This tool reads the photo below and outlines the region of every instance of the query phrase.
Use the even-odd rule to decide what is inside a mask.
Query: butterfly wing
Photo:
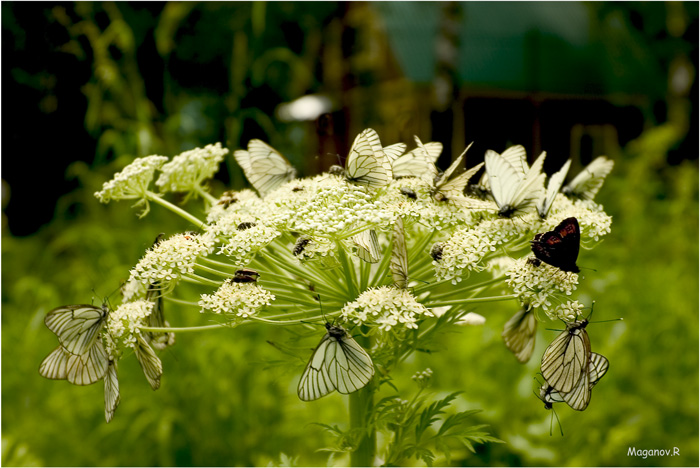
[[[537,207],[540,217],[545,218],[550,210],[556,196],[559,191],[568,172],[572,160],[568,160],[562,167],[561,169],[550,177],[544,197],[539,202]]]
[[[590,340],[585,329],[586,321],[567,324],[567,330],[563,331],[548,347],[542,357],[541,369],[544,379],[556,390],[562,393],[567,393],[572,391],[581,378],[583,374],[587,372],[590,356]]]
[[[372,129],[366,129],[357,136],[352,146],[346,162],[346,179],[350,182],[366,186],[370,188],[380,188],[388,185],[392,178],[391,165],[383,152],[379,138],[376,132]]]
[[[544,184],[545,174],[541,172],[546,155],[543,151],[527,172],[524,179],[517,185],[510,198],[506,201],[506,205],[509,205],[511,209],[510,216],[521,214],[533,209],[536,207],[538,200],[544,196]]]
[[[537,323],[535,316],[531,309],[525,308],[521,308],[505,325],[502,334],[502,336],[507,347],[522,364],[529,361],[535,347]]]
[[[164,303],[160,288],[155,283],[148,286],[146,295],[146,299],[154,304],[151,313],[147,317],[147,327],[164,328],[170,326],[164,317]],[[145,332],[151,345],[156,349],[161,350],[169,346],[175,345],[175,334],[171,332]]]
[[[513,168],[524,177],[528,171],[529,167],[527,163],[527,157],[525,148],[521,145],[516,145],[510,147],[502,152],[500,156],[510,163]]]
[[[160,379],[162,375],[162,365],[161,361],[143,337],[139,335],[134,348],[135,354],[147,379],[153,390],[157,390],[160,386]]]
[[[580,247],[580,231],[577,219],[573,217],[563,220],[553,231],[537,234],[532,242],[532,250],[536,257],[548,264],[560,268],[562,271],[578,273],[579,269],[576,264],[577,259]]]
[[[311,357],[301,378],[298,387],[298,396],[303,401],[312,401],[322,397],[335,390],[335,385],[332,384],[328,373],[328,369],[324,362],[328,346],[331,344],[331,337],[327,333],[313,352]]]
[[[104,377],[107,371],[108,357],[101,339],[98,339],[86,354],[81,355],[71,354],[68,358],[66,370],[66,377],[69,382],[75,385],[80,385],[80,386],[93,384]]]
[[[69,353],[81,355],[87,353],[93,346],[108,314],[108,309],[106,304],[101,307],[82,304],[84,305],[71,305],[59,307],[50,311],[45,318],[45,323],[48,328],[57,335],[60,342]]]
[[[346,394],[352,393],[364,387],[370,381],[374,374],[374,367],[371,358],[363,348],[350,336],[346,333],[343,337],[335,339],[331,336],[331,341],[326,349],[325,359],[331,384],[337,389],[339,393]]]
[[[107,371],[104,377],[104,388],[105,414],[106,422],[109,423],[113,417],[120,400],[120,396],[116,362],[110,360],[107,369]]]
[[[380,261],[382,254],[376,232],[372,229],[368,229],[352,237],[352,241],[357,247],[356,252],[357,256],[364,261],[370,263],[376,263]]]
[[[234,158],[244,172],[244,173],[249,180],[251,176],[251,170],[250,153],[245,150],[235,150],[234,153]]]
[[[442,143],[432,142],[424,144],[416,137],[414,137],[418,145],[415,149],[401,156],[392,162],[392,172],[394,178],[409,177],[429,178],[431,181],[437,174],[437,169],[434,164],[442,150]]]
[[[403,155],[406,149],[406,144],[402,143],[397,143],[383,148],[384,155],[391,164],[396,160]]]
[[[513,167],[509,162],[494,151],[487,150],[484,161],[491,191],[494,199],[499,208],[503,209],[509,206],[522,179],[521,175]]]
[[[390,269],[394,283],[397,288],[406,288],[408,283],[408,260],[404,225],[401,217],[397,217],[394,227],[393,234],[393,242],[390,263]]]
[[[604,156],[600,156],[594,160],[575,177],[562,191],[564,194],[573,198],[578,198],[592,200],[601,188],[605,178],[609,174],[613,168],[614,162]]]
[[[260,140],[255,139],[248,142],[248,147],[250,170],[246,175],[250,182],[263,197],[283,184],[293,179],[296,175],[296,171],[291,165],[288,160],[273,148]]]
[[[609,368],[609,363],[608,359],[601,355],[597,353],[592,352],[590,357],[589,370],[589,383],[591,390],[598,382],[607,372]]]
[[[56,380],[63,380],[67,379],[67,367],[69,358],[71,354],[67,352],[63,346],[59,346],[46,357],[41,363],[39,371],[40,375],[46,378]]]

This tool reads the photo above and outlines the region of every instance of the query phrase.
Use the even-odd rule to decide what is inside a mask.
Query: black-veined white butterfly
[[[524,363],[530,359],[534,349],[536,338],[537,322],[533,310],[528,306],[521,309],[512,316],[504,326],[502,337],[507,347],[515,356],[519,362]]]
[[[103,378],[107,371],[108,357],[101,339],[98,339],[89,349],[86,353],[81,355],[71,353],[62,346],[58,347],[43,360],[40,366],[39,373],[46,378],[56,380],[67,380],[72,384],[81,386],[93,384]]]
[[[524,177],[524,176],[529,168],[527,164],[525,148],[521,145],[516,145],[510,147],[501,153],[500,156],[510,163],[513,168]],[[479,181],[471,190],[473,194],[485,199],[486,195],[491,196],[491,190],[489,180],[488,173],[484,172]]]
[[[451,179],[450,178],[455,171],[461,164],[464,156],[471,146],[471,143],[463,152],[450,166],[444,173],[435,177],[434,185],[431,191],[434,199],[439,202],[448,201],[467,207],[477,207],[464,196],[464,190],[469,180],[483,165],[483,162],[467,170],[455,177]]]
[[[560,189],[568,172],[572,160],[567,160],[560,170],[551,176],[548,182],[546,191],[544,195],[537,204],[537,209],[540,217],[544,219],[549,212],[558,192]]]
[[[106,303],[99,307],[85,304],[61,306],[50,311],[45,318],[45,325],[56,334],[62,346],[71,354],[80,355],[86,354],[98,340],[100,332],[110,311]]]
[[[514,167],[509,160],[489,149],[485,155],[485,165],[493,198],[499,209],[499,217],[511,217],[515,215],[523,214],[536,207],[538,201],[544,194],[544,184],[545,174],[541,171],[546,155],[544,151],[524,174],[522,166]]]
[[[108,424],[113,418],[115,412],[120,401],[119,385],[117,371],[117,363],[110,360],[108,364],[107,371],[104,377],[104,389],[105,411],[105,419]]]
[[[367,128],[356,137],[348,155],[345,170],[337,166],[333,166],[328,170],[332,174],[342,174],[348,182],[373,188],[380,188],[389,184],[392,179],[392,175],[391,164],[382,147],[377,133],[372,129]]]
[[[160,386],[160,379],[162,375],[162,365],[161,361],[147,342],[141,335],[137,335],[137,340],[135,344],[134,351],[137,359],[147,379],[153,390],[157,390]]]
[[[248,180],[259,193],[261,197],[274,190],[283,184],[294,179],[296,175],[296,171],[285,157],[273,148],[260,140],[254,139],[249,141],[247,151],[243,150],[238,150],[234,152],[234,157],[244,172]]]
[[[404,154],[406,148],[406,144],[402,143],[398,143],[384,147],[383,146],[383,151],[385,156],[390,163],[392,163]]]
[[[368,229],[350,238],[356,247],[356,255],[362,260],[369,263],[376,263],[381,260],[382,252],[379,244],[378,237],[374,229]]]
[[[568,393],[573,390],[588,368],[591,353],[589,336],[585,329],[588,323],[588,319],[566,323],[566,329],[557,336],[544,352],[541,363],[542,376],[554,389],[562,393]]]
[[[326,323],[327,332],[313,352],[299,383],[298,390],[298,397],[304,401],[312,401],[322,397],[335,390],[343,394],[353,393],[368,384],[374,374],[374,366],[370,356],[347,332],[343,327]]]
[[[401,217],[397,217],[394,226],[392,240],[392,249],[390,263],[390,269],[394,283],[397,288],[406,288],[408,283],[408,260],[404,225]]]
[[[148,286],[146,294],[146,299],[154,304],[151,312],[147,317],[147,326],[157,328],[167,328],[171,325],[164,319],[164,303],[160,287],[154,283]],[[175,345],[175,334],[171,332],[145,332],[151,345],[156,349],[161,350],[169,346]]]
[[[594,160],[587,166],[568,184],[561,190],[567,197],[592,200],[601,188],[605,178],[609,174],[613,168],[614,162],[604,156],[600,156]]]
[[[591,395],[591,390],[606,373],[609,368],[609,361],[602,355],[595,353],[591,353],[588,371],[582,377],[574,388],[569,392],[560,392],[555,389],[550,384],[543,385],[540,389],[540,399],[544,402],[547,409],[551,409],[553,403],[562,402],[566,402],[573,410],[582,411],[586,409],[590,401]]]
[[[416,148],[404,154],[392,161],[392,167],[393,177],[397,179],[408,177],[414,177],[425,178],[432,181],[437,174],[436,162],[443,149],[443,145],[438,142],[430,142],[422,144],[417,136],[413,136],[417,144]]]

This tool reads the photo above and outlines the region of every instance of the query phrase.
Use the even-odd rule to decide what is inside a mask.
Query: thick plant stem
[[[359,439],[359,443],[356,450],[351,453],[351,466],[356,467],[372,467],[374,462],[376,451],[376,431],[374,427],[368,427],[369,418],[373,407],[375,377],[373,380],[363,388],[349,395],[349,401],[350,423],[351,429],[358,432]],[[369,337],[361,336],[356,337],[359,344],[365,349],[369,349],[371,344]]]

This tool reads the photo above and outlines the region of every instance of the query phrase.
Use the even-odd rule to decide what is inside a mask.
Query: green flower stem
[[[347,288],[347,293],[349,297],[353,298],[357,297],[358,293],[358,287],[356,283],[356,278],[354,265],[348,257],[346,253],[342,247],[339,242],[337,243],[339,255],[339,260],[342,266],[343,273],[345,274],[345,280]]]
[[[351,452],[350,456],[351,460],[351,466],[356,467],[373,467],[376,450],[376,430],[374,426],[370,424],[371,416],[371,412],[374,405],[374,383],[378,376],[376,376],[363,388],[349,395],[349,402],[350,424],[351,430],[358,431],[359,443],[355,451]],[[365,336],[359,336],[355,339],[364,349],[371,349],[371,342],[369,337]]]
[[[303,322],[299,319],[295,320],[271,320],[270,318],[266,318],[251,316],[248,320],[259,321],[276,325],[298,325]],[[316,316],[304,318],[303,321],[325,320],[329,317],[335,317],[340,315],[340,311],[336,312],[325,315]]]
[[[185,305],[190,306],[199,307],[199,305],[197,302],[189,301],[184,300],[175,298],[171,296],[163,296],[163,298],[169,302],[171,302]]]
[[[238,270],[236,266],[232,264],[218,261],[208,257],[199,257],[198,260],[202,260],[207,262],[213,265],[233,270],[233,271]]]
[[[200,220],[188,212],[165,200],[157,194],[147,190],[146,195],[148,200],[157,203],[179,215],[190,222],[195,225],[198,229],[205,225],[206,223]]]
[[[195,266],[197,268],[213,274],[222,277],[226,278],[232,276],[230,273],[225,272],[212,268],[196,263]]]
[[[281,249],[277,249],[271,244],[267,246],[272,255],[267,255],[258,259],[262,262],[267,262],[276,264],[281,272],[290,272],[302,278],[308,278],[312,279],[314,283],[318,283],[326,285],[332,285],[333,282],[318,276],[308,268],[304,270],[300,269],[296,264],[296,260],[290,257]],[[284,262],[279,259],[284,257],[287,261]]]
[[[431,295],[429,298],[432,300],[439,300],[444,298],[451,297],[456,295],[460,295],[465,292],[470,291],[476,290],[481,288],[485,288],[504,281],[505,276],[501,276],[501,277],[475,284],[468,284],[464,287],[454,289],[438,295]]]
[[[391,250],[388,250],[383,257],[380,263],[371,280],[370,285],[373,286],[378,286],[382,284],[384,277],[388,271],[388,266],[391,260]]]
[[[458,299],[450,301],[441,301],[433,302],[427,301],[423,304],[427,307],[439,307],[451,305],[460,305],[470,303],[483,303],[503,301],[514,299],[518,297],[516,294],[512,294],[508,295],[488,297],[483,297],[471,299],[467,298]]]
[[[435,235],[436,231],[432,230],[429,234],[425,236],[421,242],[412,248],[409,249],[409,253],[408,258],[409,265],[416,262],[415,261],[419,254],[423,254],[427,246],[433,239]]]
[[[216,286],[221,286],[222,282],[214,280],[195,274],[191,274],[187,275],[183,275],[182,280],[193,283],[202,285],[204,284]]]
[[[195,191],[203,198],[208,201],[210,205],[214,205],[219,201],[208,192],[203,189],[204,188],[199,185],[197,185]]]
[[[139,327],[139,330],[143,331],[152,332],[170,332],[179,333],[194,332],[203,331],[221,328],[233,328],[235,325],[228,323],[225,324],[218,324],[202,326],[188,327]]]
[[[318,307],[318,303],[313,302],[304,300],[299,298],[282,294],[273,290],[270,291],[275,295],[276,299],[279,298],[286,300],[294,304],[298,304],[308,306],[314,306],[314,305]]]

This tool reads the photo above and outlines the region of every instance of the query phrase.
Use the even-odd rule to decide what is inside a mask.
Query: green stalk
[[[451,305],[460,305],[470,303],[482,303],[504,301],[517,298],[518,296],[515,294],[511,294],[509,295],[486,297],[475,298],[473,299],[465,298],[448,301],[425,302],[427,303],[423,304],[427,307],[439,307]]]
[[[355,451],[350,453],[351,466],[356,467],[369,467],[373,466],[376,452],[376,429],[369,424],[374,401],[374,380],[378,377],[376,376],[365,387],[349,395],[349,406],[350,426],[351,430],[355,430],[359,433],[360,441]],[[364,349],[370,349],[371,345],[369,337],[360,335],[355,339]]]
[[[206,223],[200,220],[188,212],[165,200],[155,193],[147,190],[146,195],[148,200],[157,203],[179,215],[193,224],[199,229],[205,225]]]

